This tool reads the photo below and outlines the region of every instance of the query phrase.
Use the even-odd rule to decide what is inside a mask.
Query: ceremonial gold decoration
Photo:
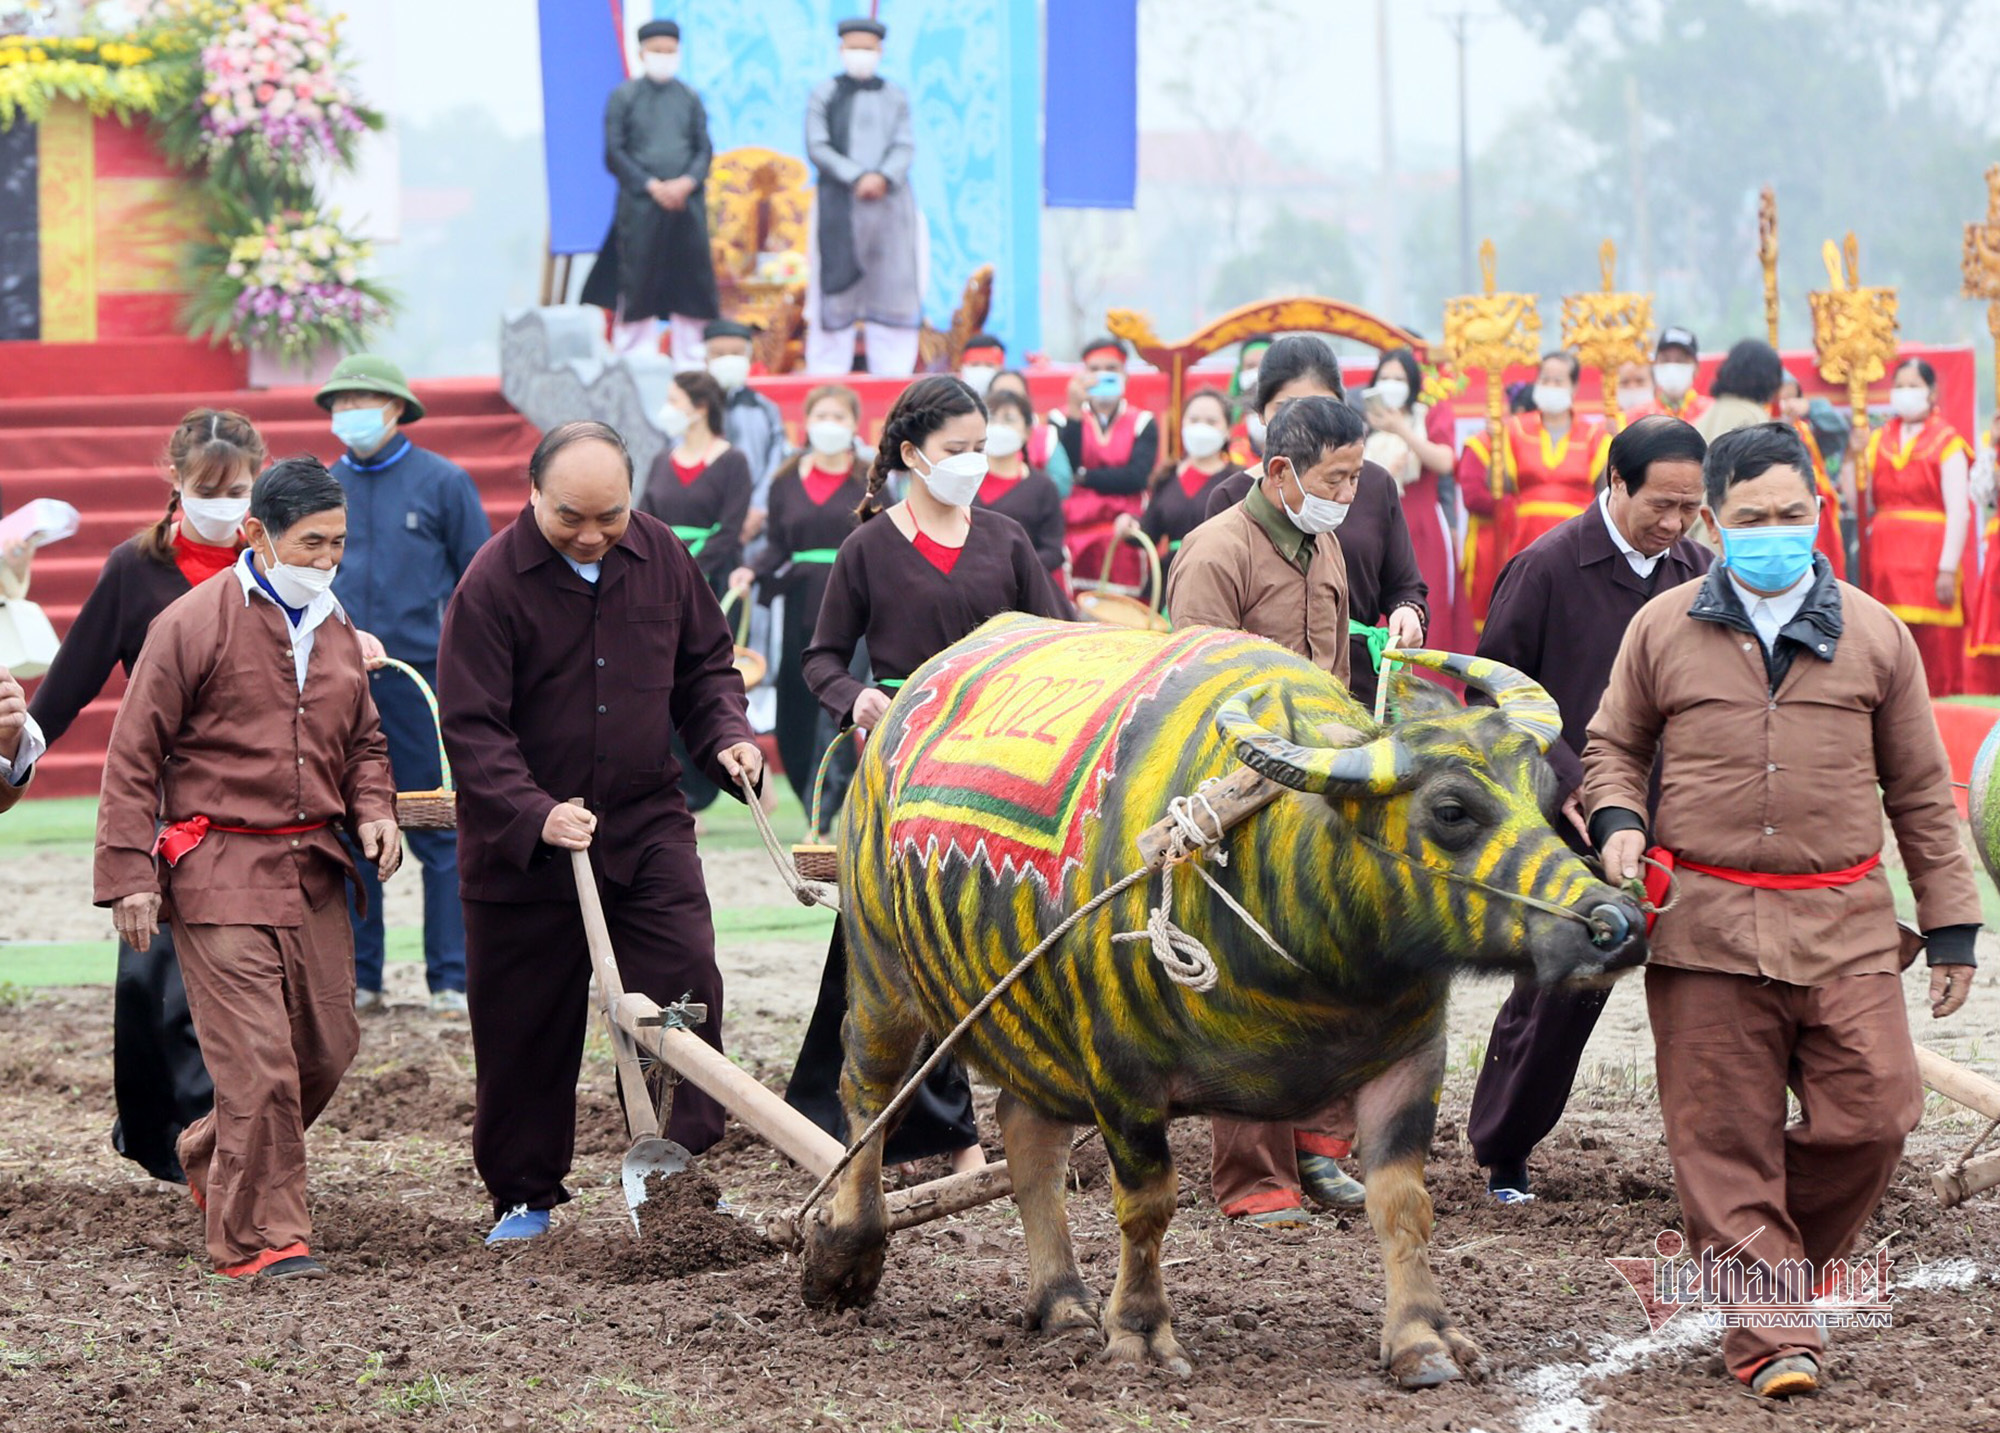
[[[2000,413],[2000,164],[1994,164],[1986,173],[1989,203],[1985,222],[1966,224],[1963,260],[1963,292],[1966,297],[1988,300],[1987,319],[1990,333],[1994,339],[1996,360],[1996,413]]]
[[[1856,436],[1865,434],[1869,426],[1867,404],[1869,386],[1886,376],[1897,351],[1897,297],[1894,288],[1861,286],[1858,273],[1858,243],[1850,230],[1843,250],[1829,239],[1822,250],[1829,276],[1829,290],[1809,293],[1816,357],[1821,375],[1827,382],[1847,386]]]
[[[1504,371],[1511,364],[1533,364],[1538,360],[1541,325],[1535,295],[1496,290],[1494,246],[1490,238],[1483,240],[1479,252],[1484,293],[1448,299],[1444,315],[1444,345],[1452,365],[1460,371],[1476,368],[1485,372],[1492,461],[1490,471],[1497,482],[1504,466],[1499,461],[1505,412]]]
[[[810,174],[803,160],[752,145],[727,151],[715,157],[705,187],[711,249],[724,316],[760,329],[755,356],[771,373],[789,370],[791,335],[803,306],[805,283],[803,272],[812,202]],[[799,255],[796,276],[769,277],[766,256]]]
[[[987,263],[976,269],[966,284],[948,329],[940,333],[926,322],[920,331],[919,346],[920,362],[925,369],[939,367],[955,370],[958,366],[966,344],[973,334],[982,330],[990,313],[995,268]]]
[[[1759,259],[1763,274],[1765,311],[1768,339],[1773,348],[1779,347],[1778,218],[1774,189],[1767,185],[1761,190],[1759,204]]]
[[[1187,375],[1192,366],[1204,356],[1262,333],[1315,333],[1350,339],[1382,351],[1398,347],[1410,347],[1422,364],[1428,351],[1424,339],[1367,311],[1341,301],[1316,297],[1289,297],[1252,303],[1234,310],[1175,345],[1162,341],[1146,314],[1130,309],[1111,309],[1107,314],[1107,331],[1128,343],[1143,358],[1168,376],[1169,389],[1163,436],[1166,460],[1175,462],[1181,456],[1180,429],[1182,411],[1189,394]]]
[[[1648,336],[1652,326],[1651,295],[1615,291],[1616,248],[1608,237],[1600,247],[1601,292],[1565,295],[1562,313],[1564,346],[1575,352],[1581,364],[1600,371],[1604,414],[1614,433],[1622,423],[1616,397],[1616,369],[1626,362],[1646,363],[1648,356]]]

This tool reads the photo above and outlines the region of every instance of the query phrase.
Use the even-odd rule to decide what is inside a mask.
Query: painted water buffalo
[[[841,829],[842,920],[851,963],[842,1098],[854,1136],[887,1106],[925,1045],[952,1027],[1061,919],[1140,864],[1134,841],[1177,797],[1248,766],[1290,789],[1232,830],[1210,871],[1284,950],[1281,956],[1189,872],[1177,873],[1173,921],[1214,953],[1219,979],[1204,994],[1172,980],[1145,942],[1114,942],[1113,934],[1143,929],[1160,882],[1133,888],[1078,926],[973,1026],[955,1050],[1003,1090],[997,1111],[1029,1249],[1029,1322],[1047,1330],[1101,1327],[1108,1357],[1186,1370],[1159,1267],[1160,1243],[1177,1201],[1167,1122],[1185,1114],[1293,1120],[1355,1090],[1369,1214],[1388,1270],[1382,1360],[1404,1385],[1444,1382],[1477,1365],[1479,1349],[1448,1319],[1428,1262],[1432,1210],[1423,1175],[1443,1072],[1446,994],[1457,970],[1530,971],[1544,984],[1595,976],[1644,961],[1641,915],[1629,899],[1597,880],[1550,830],[1544,809],[1552,784],[1541,755],[1560,728],[1555,704],[1521,674],[1481,659],[1420,654],[1498,703],[1377,724],[1337,680],[1262,639],[1205,629],[1159,634],[999,618],[918,671],[869,742]],[[802,1292],[813,1304],[868,1302],[883,1272],[886,1226],[878,1139],[850,1165],[807,1231]],[[1116,1284],[1105,1304],[1081,1282],[1066,1223],[1064,1181],[1073,1126],[1102,1130],[1123,1244]]]

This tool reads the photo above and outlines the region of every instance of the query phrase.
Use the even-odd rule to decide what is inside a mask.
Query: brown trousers
[[[1897,974],[1844,975],[1815,986],[1794,986],[1748,976],[1654,966],[1646,970],[1646,985],[1663,1119],[1690,1251],[1728,1248],[1761,1228],[1742,1256],[1773,1266],[1786,1259],[1809,1259],[1817,1279],[1830,1261],[1845,1257],[1888,1186],[1908,1134],[1921,1119],[1923,1092]],[[1824,1338],[1816,1329],[1752,1328],[1728,1329],[1722,1347],[1730,1371],[1745,1381],[1773,1357],[1802,1351],[1821,1358]],[[1800,1098],[1802,1119],[1787,1127],[1787,1086]],[[1806,1289],[1786,1291],[1787,1298],[1811,1299]]]
[[[1243,1121],[1222,1117],[1212,1118],[1212,1186],[1214,1198],[1224,1214],[1233,1218],[1272,1210],[1301,1207],[1302,1198],[1297,1156],[1300,1152],[1342,1158],[1351,1154],[1355,1128],[1354,1097],[1340,1096],[1305,1123]]]
[[[352,928],[338,885],[319,907],[307,906],[305,923],[296,927],[172,924],[190,1011],[215,1090],[214,1109],[181,1133],[177,1151],[194,1195],[205,1204],[207,1250],[217,1268],[225,1270],[307,1241],[312,1227],[307,1209],[304,1135],[328,1104],[360,1046],[355,1012]]]

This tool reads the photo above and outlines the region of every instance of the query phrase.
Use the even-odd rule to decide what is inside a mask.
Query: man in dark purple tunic
[[[1477,654],[1513,667],[1542,685],[1560,706],[1563,736],[1546,754],[1557,778],[1561,809],[1556,828],[1579,853],[1590,850],[1578,801],[1586,726],[1596,711],[1627,627],[1647,600],[1707,572],[1712,554],[1686,536],[1700,510],[1705,442],[1694,428],[1677,418],[1654,414],[1632,423],[1611,442],[1606,487],[1592,507],[1546,534],[1510,561],[1498,577]],[[1530,1200],[1527,1157],[1561,1117],[1582,1053],[1609,992],[1546,990],[1521,984],[1497,1014],[1467,1120],[1469,1140],[1496,1199],[1511,1204]]]
[[[688,994],[710,1011],[700,1034],[719,1049],[722,997],[710,910],[671,740],[676,732],[707,775],[732,794],[764,777],[726,622],[694,558],[661,522],[631,510],[632,461],[617,433],[598,422],[555,427],[530,459],[531,505],[476,556],[451,599],[438,658],[443,732],[458,787],[459,864],[467,925],[468,997],[477,1070],[474,1157],[500,1217],[488,1242],[533,1237],[549,1229],[549,1210],[566,1200],[591,967],[568,850],[591,849],[623,984],[664,1004]],[[698,1153],[721,1136],[723,1111],[710,1097],[684,1084],[675,1093],[668,1136]]]

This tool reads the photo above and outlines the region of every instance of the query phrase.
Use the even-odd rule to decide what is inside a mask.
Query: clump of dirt
[[[647,1198],[637,1211],[640,1233],[638,1240],[619,1252],[611,1267],[616,1282],[638,1283],[732,1268],[774,1257],[778,1250],[737,1218],[716,1208],[721,1194],[713,1179],[690,1168],[674,1175],[653,1174],[646,1180]]]
[[[349,1074],[322,1121],[332,1127],[361,1140],[380,1141],[418,1134],[444,1139],[469,1138],[472,1103],[435,1087],[431,1070],[421,1063],[393,1067],[376,1074]]]

